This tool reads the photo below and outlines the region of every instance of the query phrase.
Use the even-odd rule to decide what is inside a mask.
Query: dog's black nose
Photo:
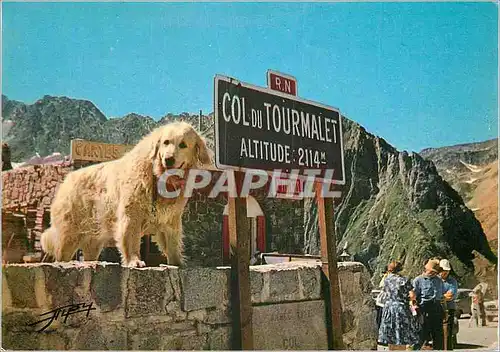
[[[173,157],[169,157],[171,158],[167,158],[165,161],[166,165],[169,166],[173,166],[175,163],[175,158]]]

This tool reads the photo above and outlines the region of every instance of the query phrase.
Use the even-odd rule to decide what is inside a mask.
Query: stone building
[[[39,240],[42,231],[50,225],[49,209],[58,184],[62,182],[66,174],[72,169],[70,163],[63,163],[59,165],[34,165],[2,172],[3,185],[2,194],[2,247],[4,251],[4,261],[13,262],[21,262],[24,255],[39,253],[41,249]]]

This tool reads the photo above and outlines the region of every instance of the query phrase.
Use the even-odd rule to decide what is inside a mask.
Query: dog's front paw
[[[133,259],[128,262],[126,266],[135,268],[139,268],[146,267],[146,266],[145,262],[139,259]]]

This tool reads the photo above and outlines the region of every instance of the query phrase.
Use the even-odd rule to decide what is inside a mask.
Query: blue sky
[[[267,68],[296,76],[301,97],[337,107],[348,117],[401,150],[419,151],[423,148],[478,141],[498,137],[498,7],[493,3],[156,3],[4,3],[2,7],[2,93],[13,99],[31,103],[44,95],[60,95],[91,100],[109,118],[133,112],[158,118],[167,113],[213,111],[213,81],[215,74],[225,74],[255,85],[265,86]]]

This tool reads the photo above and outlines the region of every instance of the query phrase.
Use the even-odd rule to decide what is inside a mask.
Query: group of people
[[[423,273],[412,281],[401,274],[403,267],[400,262],[394,261],[389,264],[380,284],[382,290],[377,298],[377,306],[380,307],[377,319],[379,326],[379,343],[388,346],[390,350],[421,350],[432,341],[432,348],[436,350],[453,350],[453,336],[455,309],[455,299],[457,295],[458,287],[457,281],[451,274],[451,265],[447,259],[433,258],[428,260],[425,264]],[[445,330],[447,330],[445,339]]]

